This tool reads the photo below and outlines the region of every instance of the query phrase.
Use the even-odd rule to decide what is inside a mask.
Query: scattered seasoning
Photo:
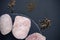
[[[8,7],[10,8],[14,7],[16,1],[14,0],[10,0],[9,4],[8,2]]]
[[[41,29],[43,29],[43,30],[49,27],[50,25],[51,20],[50,20],[46,18],[44,19],[40,22]]]
[[[35,8],[35,4],[33,3],[29,3],[27,7],[29,12],[30,12]]]
[[[10,0],[9,4],[8,2],[8,7],[11,11],[12,14],[14,12],[13,8],[15,5],[16,1],[14,0]]]

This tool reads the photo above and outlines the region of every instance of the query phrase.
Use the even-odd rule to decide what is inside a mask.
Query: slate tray
[[[14,20],[17,15],[26,17],[30,18],[31,22],[31,27],[28,35],[29,35],[36,32],[41,33],[40,29],[39,28],[39,27],[36,22],[29,17],[20,13],[21,14],[17,13],[9,13],[10,17],[11,15],[12,21],[14,24]],[[19,40],[17,39],[12,35],[12,32],[8,33],[10,34],[5,35],[5,36],[0,33],[0,40]],[[18,39],[20,40],[22,39]],[[24,38],[23,40],[25,40]]]

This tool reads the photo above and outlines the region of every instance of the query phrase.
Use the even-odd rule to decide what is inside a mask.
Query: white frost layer
[[[1,16],[0,25],[1,23],[0,29],[1,27],[1,33],[4,35],[8,34],[12,29],[12,21],[11,17],[7,14],[5,14]]]
[[[12,32],[15,38],[19,39],[23,39],[27,37],[25,36],[27,36],[31,26],[31,20],[29,18],[21,16],[16,16],[15,19]]]
[[[24,40],[46,40],[46,37],[39,33],[34,33],[30,35]]]

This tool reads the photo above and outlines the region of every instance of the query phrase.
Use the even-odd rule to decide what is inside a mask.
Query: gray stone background
[[[60,1],[58,0],[34,0],[36,5],[36,7],[32,12],[28,12],[26,8],[27,4],[28,4],[29,0],[16,0],[16,4],[14,8],[14,9],[16,12],[21,13],[21,11],[23,15],[24,14],[28,16],[34,20],[35,20],[36,23],[39,24],[39,20],[42,20],[42,18],[46,17],[51,20],[51,26],[47,29],[43,31],[41,29],[42,34],[46,36],[47,40],[59,40],[60,38]],[[8,9],[7,10],[9,0],[0,0],[0,15],[5,13]]]

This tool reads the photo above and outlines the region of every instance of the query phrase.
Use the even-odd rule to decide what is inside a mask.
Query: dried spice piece
[[[27,7],[29,12],[30,12],[35,8],[35,4],[33,3],[29,3]]]
[[[14,6],[16,2],[15,0],[11,0],[8,5],[9,8],[15,7]]]
[[[10,2],[8,3],[8,7],[10,10],[12,14],[14,12],[13,8],[15,5],[16,1],[14,0],[10,0]]]
[[[51,20],[50,20],[46,18],[40,22],[41,29],[45,29],[49,27],[50,25]]]

